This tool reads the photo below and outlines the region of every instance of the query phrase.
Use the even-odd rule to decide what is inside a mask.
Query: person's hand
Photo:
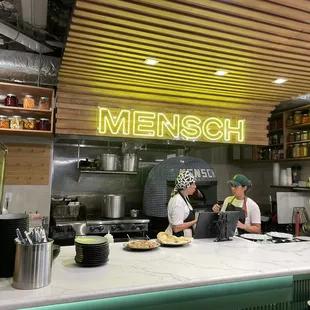
[[[243,229],[244,230],[246,225],[239,221],[238,220],[237,227],[238,228]]]
[[[198,220],[199,219],[195,219],[194,221],[194,225],[197,224]]]
[[[221,209],[221,206],[217,204],[215,204],[212,208],[213,211],[217,213],[219,213]]]

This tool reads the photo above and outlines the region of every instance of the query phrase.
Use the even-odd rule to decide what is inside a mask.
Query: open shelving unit
[[[31,109],[20,107],[22,106],[16,107],[6,106],[0,105],[0,115],[4,115],[10,117],[16,115],[20,115],[23,119],[25,118],[32,117],[37,119],[44,118],[49,119],[50,123],[50,130],[43,131],[41,130],[14,129],[8,128],[0,128],[0,134],[10,135],[31,136],[50,136],[53,134],[54,112],[54,89],[50,88],[45,88],[27,85],[20,84],[6,83],[0,83],[0,95],[5,96],[8,94],[12,94],[16,95],[21,104],[23,99],[26,95],[31,95],[35,101],[36,105],[38,104],[40,97],[48,97],[50,100],[50,110],[44,110],[36,108]]]

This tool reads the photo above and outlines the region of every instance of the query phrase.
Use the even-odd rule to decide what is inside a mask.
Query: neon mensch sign
[[[186,140],[190,141],[231,142],[242,143],[245,139],[245,120],[235,120],[227,118],[209,117],[205,118],[194,115],[189,115],[169,113],[122,109],[117,109],[98,107],[99,112],[97,133],[101,135],[111,136],[141,138],[164,139]]]

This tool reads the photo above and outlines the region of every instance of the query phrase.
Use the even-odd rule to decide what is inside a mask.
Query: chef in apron
[[[252,187],[252,182],[245,176],[240,174],[236,174],[232,180],[228,181],[231,187],[232,195],[226,198],[224,202],[222,207],[217,204],[212,207],[214,212],[236,211],[240,211],[240,215],[239,220],[237,226],[239,234],[248,233],[261,233],[261,213],[259,208],[255,201],[250,198],[246,196],[246,192]]]
[[[180,236],[191,237],[193,236],[193,228],[197,222],[197,219],[195,219],[195,213],[189,201],[188,196],[193,194],[196,190],[195,179],[194,175],[190,171],[185,171],[180,173],[176,179],[175,183],[175,187],[171,197],[168,204],[168,218],[169,224],[166,230],[166,232],[174,235],[180,237]]]

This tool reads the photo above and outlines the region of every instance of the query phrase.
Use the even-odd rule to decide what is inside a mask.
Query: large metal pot
[[[123,155],[123,171],[137,171],[138,161],[138,159],[137,154],[133,153],[127,153]]]
[[[118,162],[118,156],[115,154],[101,154],[100,157],[100,170],[115,171],[117,170]]]
[[[126,196],[122,195],[115,195],[111,194],[109,195],[104,195],[103,197],[102,210],[102,216],[108,218],[120,218],[124,217],[125,213],[125,206]]]

